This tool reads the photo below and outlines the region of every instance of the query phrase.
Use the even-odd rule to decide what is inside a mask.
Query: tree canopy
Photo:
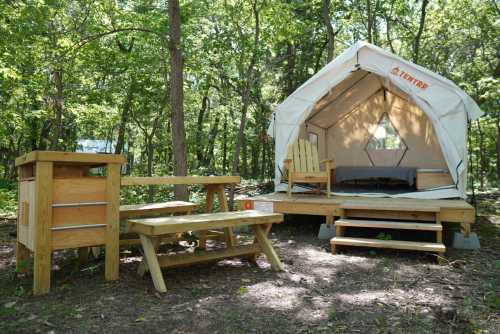
[[[182,60],[182,122],[185,128],[187,172],[193,174],[215,174],[240,173],[244,178],[265,179],[273,175],[273,142],[265,133],[274,107],[329,61],[357,40],[366,40],[451,79],[476,100],[487,116],[471,124],[469,141],[471,177],[483,188],[496,183],[500,177],[499,7],[495,0],[180,0],[181,39],[176,40],[168,5],[178,1],[134,0],[98,1],[38,0],[0,1],[0,174],[5,179],[15,179],[14,158],[25,152],[37,149],[76,150],[78,139],[99,139],[115,144],[114,152],[128,154],[130,173],[140,175],[165,175],[174,173],[174,146],[172,142],[178,108],[170,93],[180,87],[171,80],[180,73],[174,68]]]

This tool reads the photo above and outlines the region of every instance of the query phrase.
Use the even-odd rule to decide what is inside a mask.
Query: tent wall
[[[464,92],[451,81],[418,65],[413,64],[378,47],[364,42],[357,42],[336,58],[303,84],[275,109],[268,133],[275,138],[276,186],[280,185],[283,166],[288,147],[299,135],[304,123],[311,124],[327,129],[343,118],[342,114],[349,114],[351,110],[360,108],[363,103],[382,88],[391,91],[405,100],[411,101],[427,116],[432,126],[416,121],[414,125],[429,135],[421,141],[412,144],[411,131],[407,140],[408,146],[415,145],[417,154],[424,152],[425,156],[418,155],[416,161],[425,163],[425,167],[436,167],[442,165],[442,159],[437,157],[443,157],[456,185],[454,194],[464,198],[466,194],[467,166],[467,122],[478,118],[483,114],[475,102]],[[336,111],[338,119],[323,116],[330,110]],[[431,153],[440,145],[441,156]],[[336,141],[328,139],[325,146],[330,153],[329,143]],[[433,195],[418,193],[419,198]],[[328,107],[320,106],[317,101],[324,102]],[[411,155],[409,157],[405,164],[411,165]],[[438,144],[433,146],[436,136]],[[448,197],[451,193],[440,195]]]
[[[406,153],[401,161],[400,166],[408,167],[448,169],[431,122],[427,116],[415,105],[389,92],[386,93],[387,105],[384,101],[383,92],[379,92],[367,100],[328,129],[327,136],[328,158],[334,158],[336,166],[371,166],[372,164],[365,150],[368,141],[374,132],[383,113],[387,111],[389,118],[408,148]]]

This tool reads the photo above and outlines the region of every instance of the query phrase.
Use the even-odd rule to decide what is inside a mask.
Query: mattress
[[[339,166],[335,168],[335,178],[337,183],[338,182],[360,180],[379,179],[381,178],[405,181],[411,186],[413,186],[416,178],[416,168],[410,167],[380,167],[370,166],[366,167],[354,166]]]

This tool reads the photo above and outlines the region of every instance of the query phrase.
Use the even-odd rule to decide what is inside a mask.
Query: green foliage
[[[11,215],[15,214],[16,209],[17,205],[17,189],[14,182],[0,179],[0,215]]]
[[[124,152],[129,158],[128,173],[135,175],[164,175],[173,173],[169,95],[170,67],[169,63],[167,2],[158,0],[118,1],[6,1],[0,2],[0,166],[0,178],[15,180],[13,161],[16,156],[34,149],[76,150],[78,139],[100,139],[112,143],[123,133]],[[254,1],[259,15],[259,42],[255,43],[255,19],[253,1],[241,0],[219,1],[181,1],[184,69],[184,106],[187,137],[189,174],[230,174],[241,119],[244,88],[250,83],[249,106],[239,169],[241,175],[248,179],[270,179],[274,174],[273,144],[266,134],[272,108],[326,64],[327,29],[322,19],[323,2],[319,0],[291,1]],[[477,101],[487,115],[470,126],[470,182],[483,190],[497,185],[500,178],[500,112],[498,108],[500,97],[498,50],[498,7],[493,0],[457,0],[453,1],[430,1],[420,42],[418,63],[454,81]],[[355,41],[368,39],[367,4],[371,4],[372,20],[372,42],[409,60],[415,58],[415,41],[420,23],[421,1],[376,1],[332,0],[329,13],[335,34],[334,57]],[[147,187],[122,192],[125,202],[169,198],[167,192],[154,193]],[[16,192],[0,190],[0,212],[12,211]],[[248,78],[250,67],[257,75],[251,83]],[[60,75],[61,85],[57,84],[56,75]]]

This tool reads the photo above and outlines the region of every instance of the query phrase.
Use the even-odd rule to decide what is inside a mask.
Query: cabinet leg
[[[34,256],[34,278],[33,293],[36,295],[48,293],[50,290],[51,268],[51,251],[35,251]]]

